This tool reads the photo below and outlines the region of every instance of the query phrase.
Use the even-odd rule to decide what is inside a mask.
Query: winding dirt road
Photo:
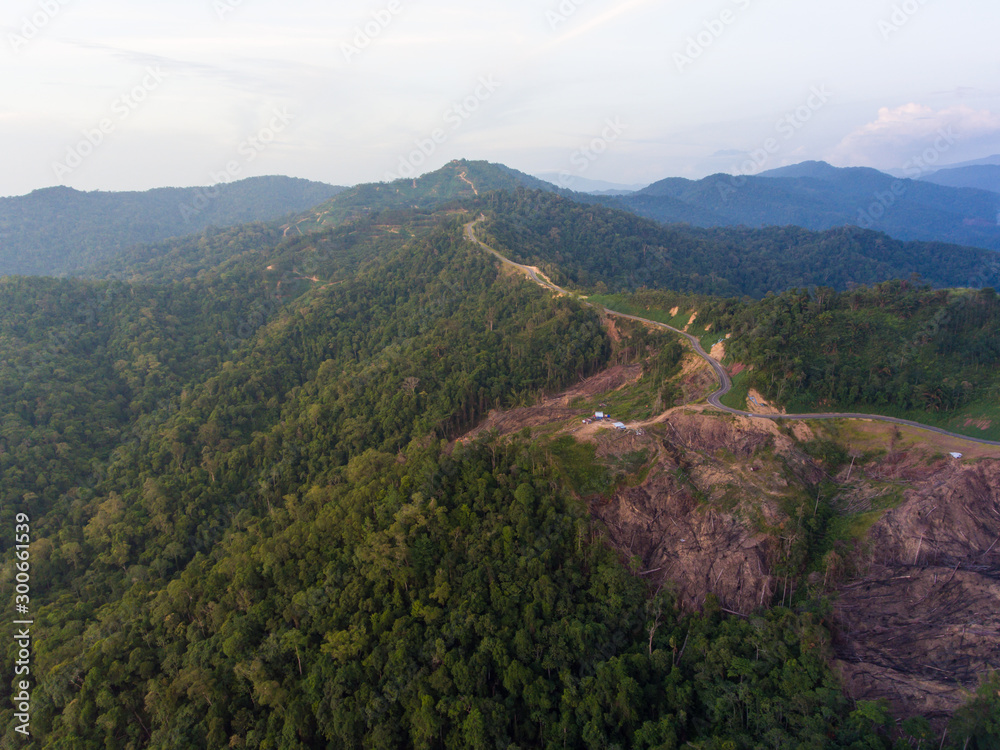
[[[732,389],[731,379],[722,365],[705,351],[697,338],[681,330],[660,322],[618,312],[589,302],[584,303],[596,307],[608,315],[638,322],[674,332],[688,340],[695,352],[711,366],[719,381],[719,389],[708,396],[708,402],[717,409],[727,413],[755,419],[778,420],[814,420],[851,419],[875,421],[907,426],[974,443],[1000,447],[1000,441],[993,441],[959,434],[913,421],[879,415],[856,413],[766,414],[747,412],[723,405],[720,400]],[[500,260],[504,264],[525,274],[534,282],[556,293],[570,295],[568,291],[553,283],[536,268],[515,263],[481,241],[475,236],[474,227],[486,218],[482,214],[479,218],[465,225],[465,237]]]

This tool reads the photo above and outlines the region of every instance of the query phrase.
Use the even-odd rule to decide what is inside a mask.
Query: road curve
[[[719,388],[707,397],[710,406],[730,414],[751,418],[775,421],[782,420],[811,420],[852,419],[876,421],[912,427],[949,437],[985,445],[1000,446],[1000,442],[963,435],[913,421],[880,415],[857,413],[822,413],[800,414],[757,414],[728,407],[721,403],[721,398],[732,389],[732,381],[723,366],[706,352],[697,338],[675,327],[656,321],[615,311],[586,301],[589,306],[596,307],[608,315],[638,322],[674,332],[688,340],[695,352],[711,366],[719,381]],[[552,291],[562,294],[570,293],[539,274],[531,267],[513,262],[475,237],[474,226],[486,218],[482,215],[477,219],[465,225],[465,237],[500,260],[503,264],[515,268],[524,273],[536,283]]]

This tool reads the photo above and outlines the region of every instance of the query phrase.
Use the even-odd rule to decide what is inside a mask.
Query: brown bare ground
[[[680,397],[680,402],[685,404],[700,401],[716,390],[719,385],[715,374],[704,359],[690,351],[685,356],[682,362],[682,368],[679,384],[681,392]]]
[[[580,397],[587,398],[601,394],[612,392],[635,382],[641,377],[642,365],[618,365],[605,370],[554,396],[545,399],[536,405],[504,411],[492,410],[487,419],[462,439],[470,439],[483,432],[495,429],[501,434],[510,434],[526,427],[533,427],[560,422],[576,417],[581,419],[589,415],[588,410],[570,406],[573,400]]]
[[[1000,447],[974,443],[967,440],[931,432],[908,426],[864,420],[852,420],[846,433],[841,439],[852,447],[863,451],[883,449],[889,446],[894,450],[910,449],[928,457],[935,454],[946,455],[953,452],[962,453],[966,461],[984,458],[1000,458]]]
[[[904,503],[882,514],[859,549],[855,576],[838,587],[833,619],[838,666],[850,695],[858,699],[887,699],[898,717],[924,714],[940,725],[967,697],[983,672],[1000,668],[1000,461],[958,462],[951,459],[927,460],[934,452],[897,442],[883,458],[865,466],[841,471],[835,479],[843,485],[841,504],[852,512],[867,511],[888,482],[905,486]],[[641,575],[655,586],[675,586],[682,607],[698,609],[711,592],[726,609],[745,614],[782,598],[786,583],[770,571],[781,546],[783,515],[777,499],[789,490],[788,475],[769,469],[762,450],[771,445],[794,474],[793,484],[809,485],[821,479],[823,471],[771,422],[721,417],[703,409],[678,408],[650,423],[645,437],[593,435],[602,456],[650,447],[655,462],[642,485],[622,489],[592,511],[606,526],[610,540],[627,558],[637,554],[642,562]],[[759,523],[747,521],[756,512]]]
[[[611,341],[617,344],[622,340],[622,336],[616,324],[615,319],[611,316],[606,316],[604,322],[604,326]]]
[[[905,503],[885,513],[869,532],[869,556],[864,576],[842,587],[835,606],[838,664],[853,697],[868,700],[886,698],[900,716],[919,713],[942,720],[966,699],[983,673],[1000,668],[1000,461],[983,461],[971,466],[945,461],[905,493]]]
[[[831,434],[855,453],[886,450],[878,460],[839,471],[833,480],[840,488],[835,504],[846,514],[867,511],[888,492],[903,492],[903,503],[883,513],[857,547],[846,551],[849,578],[830,581],[835,598],[831,620],[839,669],[848,692],[857,699],[887,699],[897,717],[925,714],[940,724],[966,697],[982,672],[1000,666],[1000,450],[933,433],[876,422],[850,421]],[[629,426],[645,428],[645,434],[619,433],[602,424],[580,425],[585,410],[569,406],[576,397],[590,398],[632,385],[641,377],[641,366],[616,366],[532,407],[492,414],[473,434],[494,428],[507,435],[523,428],[563,422],[576,439],[594,443],[599,458],[611,462],[635,451],[646,450],[650,461],[642,483],[617,489],[591,506],[592,514],[605,525],[609,542],[626,557],[639,556],[641,576],[653,586],[673,586],[683,608],[700,609],[709,593],[715,594],[726,610],[745,614],[783,599],[796,586],[771,572],[794,523],[781,509],[782,497],[797,499],[826,472],[803,452],[797,443],[835,428],[824,423],[793,423],[790,438],[773,422],[718,414],[703,404],[672,409],[651,420]],[[684,361],[681,380],[687,390],[711,391],[716,381],[701,359]],[[951,450],[966,454],[962,462],[946,457]]]
[[[785,409],[773,405],[757,390],[750,388],[748,396],[753,397],[754,401],[747,399],[747,406],[746,410],[752,413],[765,414],[785,414]]]
[[[655,458],[645,480],[638,486],[620,489],[607,502],[595,505],[592,512],[606,525],[611,542],[627,556],[638,555],[642,561],[642,575],[654,585],[674,587],[683,608],[700,609],[709,593],[717,595],[724,608],[746,613],[771,602],[778,583],[769,572],[779,544],[773,536],[745,522],[745,515],[719,505],[728,494],[744,511],[751,508],[770,524],[780,524],[783,517],[774,499],[787,488],[787,482],[773,471],[750,471],[760,451],[772,445],[779,451],[794,451],[794,442],[780,433],[775,425],[681,409],[666,413],[641,436],[628,435],[628,441],[598,435],[598,455],[612,455],[646,446]],[[819,469],[805,461],[800,465],[807,475],[821,476]]]

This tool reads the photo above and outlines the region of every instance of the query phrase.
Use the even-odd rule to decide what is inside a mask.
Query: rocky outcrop
[[[644,445],[655,449],[655,460],[641,484],[617,490],[612,498],[594,505],[594,512],[606,525],[611,542],[628,557],[641,559],[641,574],[655,585],[672,585],[683,608],[700,609],[709,594],[715,594],[724,609],[745,614],[771,603],[780,584],[770,572],[781,542],[774,532],[786,521],[778,502],[790,489],[787,481],[764,453],[771,449],[790,452],[795,444],[772,424],[715,415],[677,411],[651,431]],[[630,444],[599,444],[599,455],[643,447],[635,437]],[[814,465],[795,457],[806,473],[819,471]]]

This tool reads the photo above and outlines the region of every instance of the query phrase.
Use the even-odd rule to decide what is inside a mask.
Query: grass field
[[[992,403],[978,403],[970,404],[954,412],[934,412],[919,410],[905,410],[888,408],[883,405],[875,405],[862,403],[823,405],[819,406],[810,402],[788,402],[783,405],[788,413],[805,413],[821,411],[838,411],[873,414],[904,419],[947,430],[956,434],[996,441],[1000,441],[1000,404]],[[722,400],[726,405],[736,407],[727,397]]]
[[[732,377],[732,387],[731,391],[720,399],[723,404],[728,407],[746,411],[747,409],[747,403],[750,387],[748,380],[748,372],[744,371]]]
[[[657,414],[657,393],[653,382],[645,377],[637,382],[619,390],[608,392],[589,398],[581,398],[574,401],[572,405],[587,410],[591,415],[598,410],[610,415],[614,421],[637,421],[650,419]]]

